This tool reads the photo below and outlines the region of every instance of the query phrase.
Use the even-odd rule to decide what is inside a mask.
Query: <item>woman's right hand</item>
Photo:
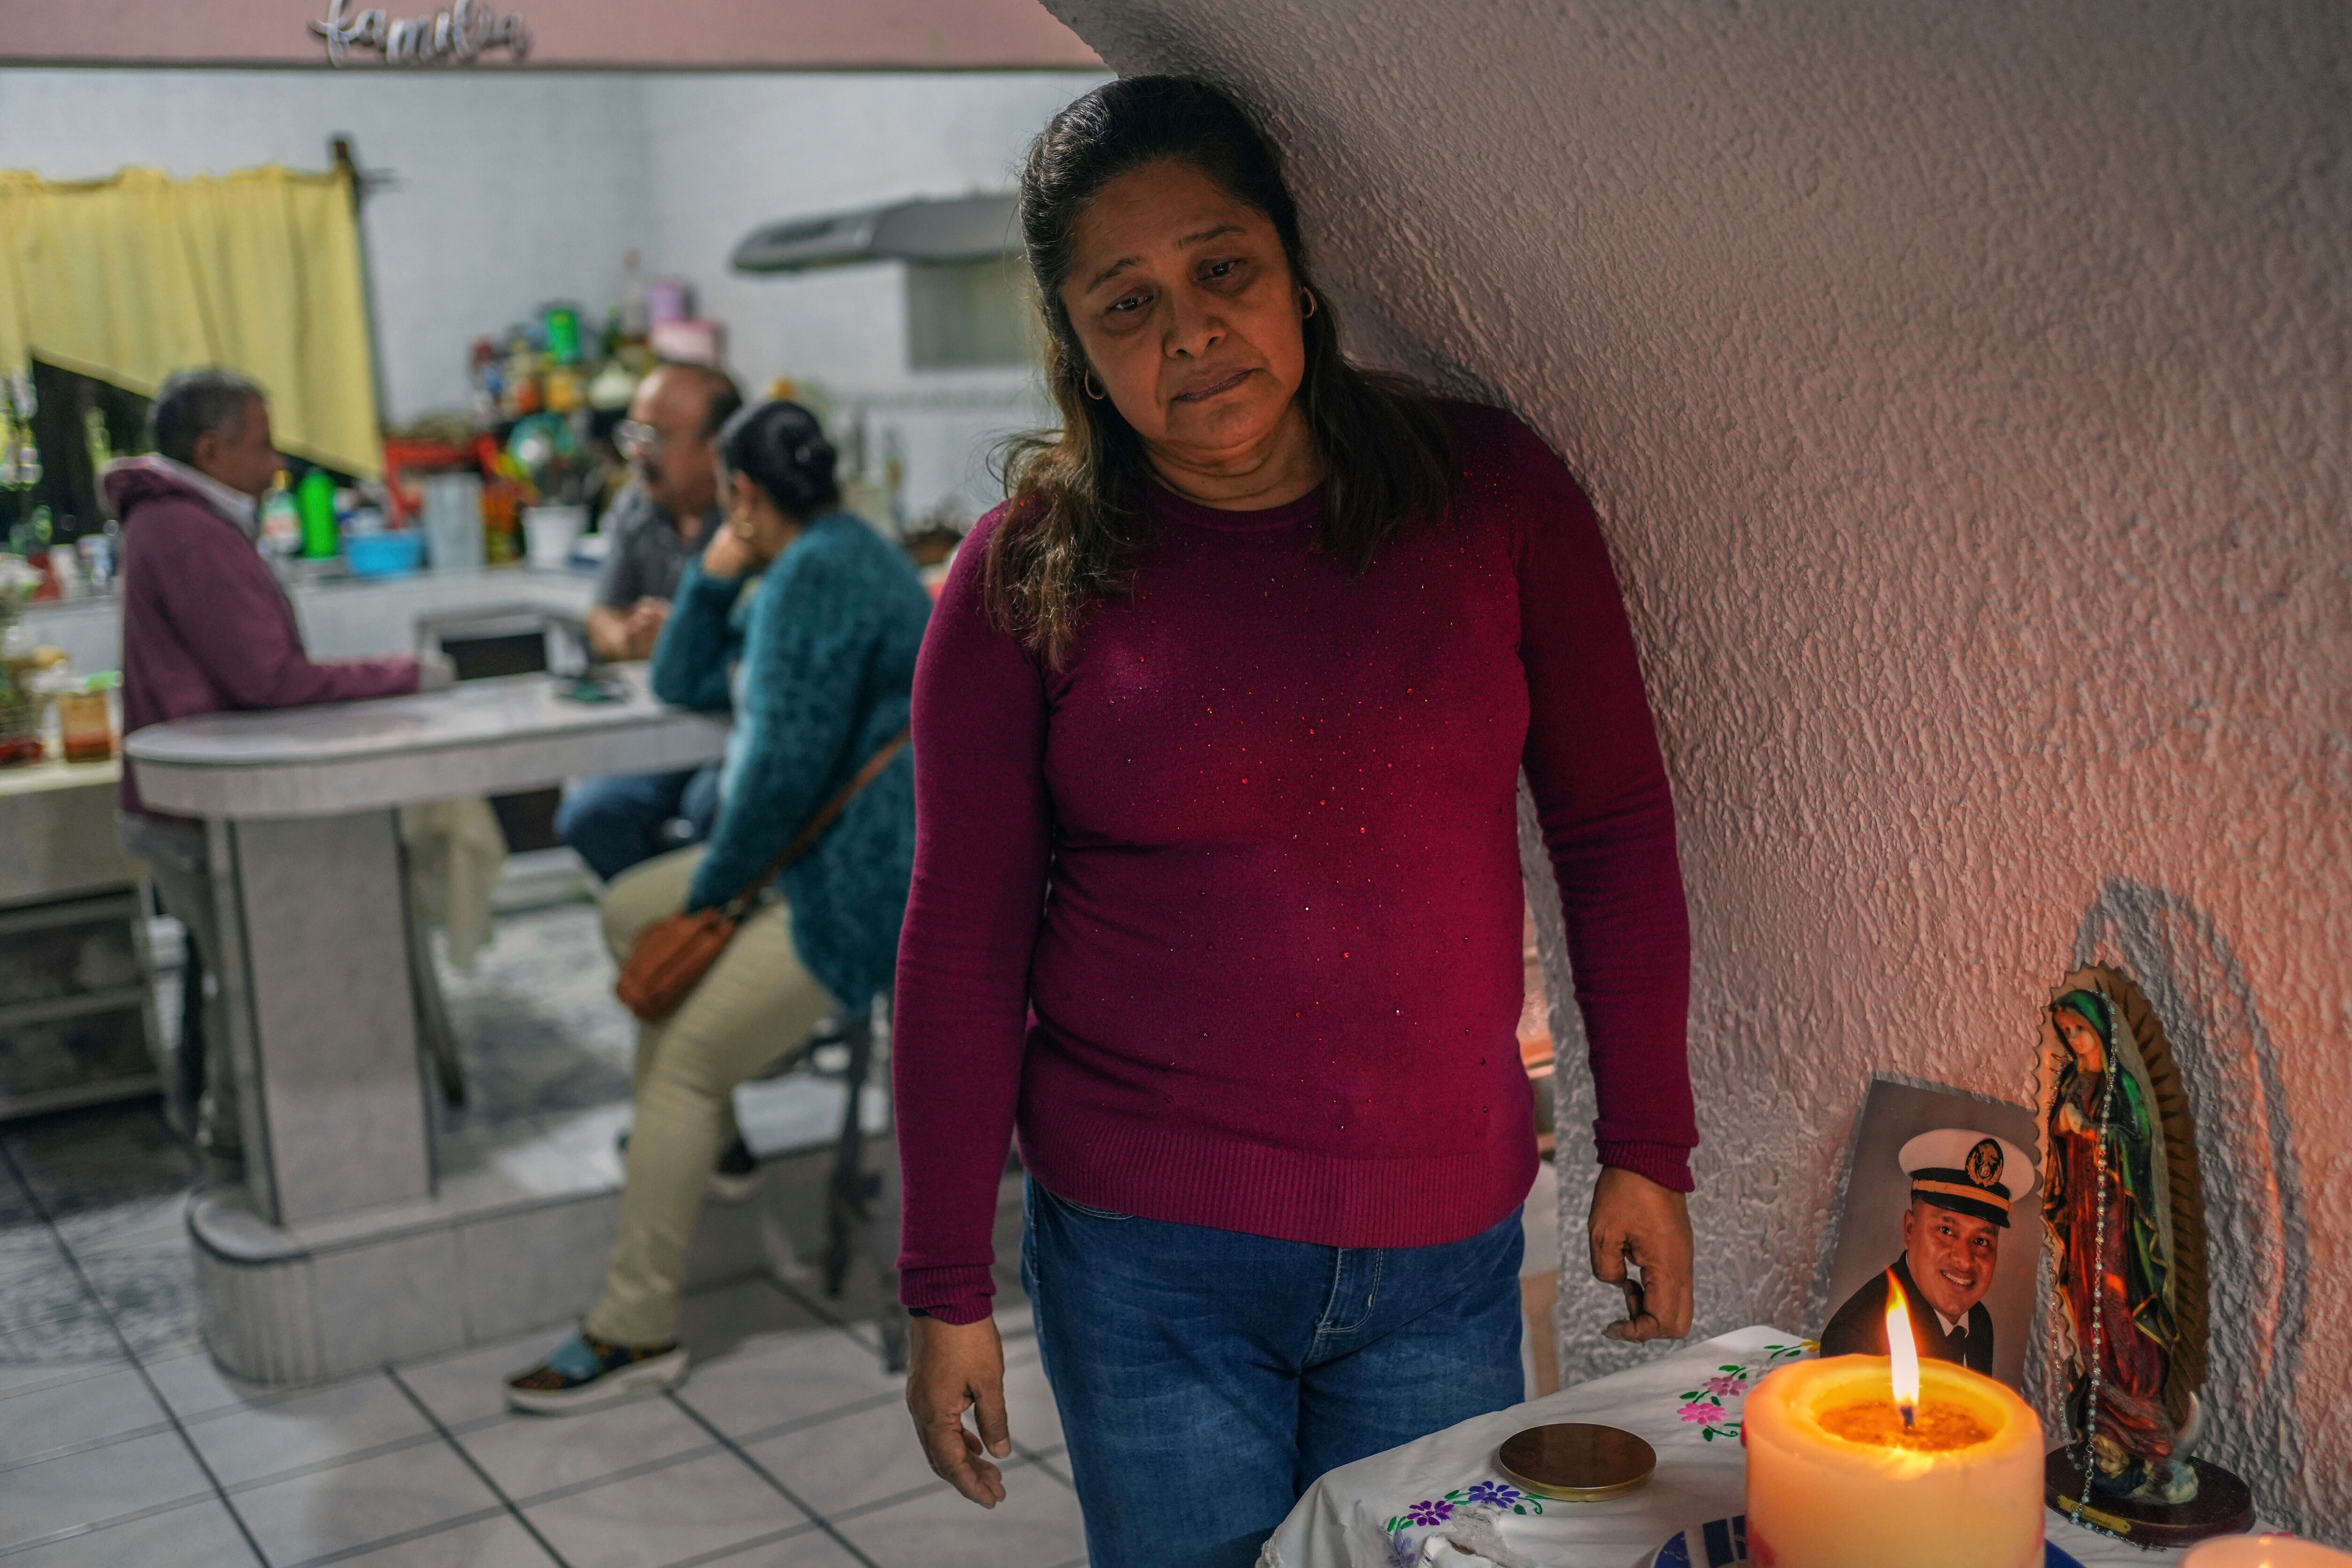
[[[761,563],[756,552],[730,522],[722,522],[713,532],[700,557],[703,572],[713,577],[728,580],[739,578],[759,569]]]
[[[1000,1469],[982,1456],[1009,1457],[1012,1451],[1004,1397],[1003,1346],[992,1317],[961,1326],[919,1315],[911,1319],[907,1403],[931,1468],[967,1499],[992,1509],[1007,1495]],[[979,1429],[977,1436],[963,1425],[963,1414],[973,1410]]]

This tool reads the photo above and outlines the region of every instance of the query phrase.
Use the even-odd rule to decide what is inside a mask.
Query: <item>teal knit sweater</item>
[[[813,521],[755,584],[743,615],[735,613],[745,582],[705,574],[698,561],[688,564],[652,658],[652,689],[665,701],[705,710],[732,710],[734,726],[722,780],[722,806],[688,892],[688,911],[722,905],[779,853],[802,826],[908,721],[912,675],[931,603],[907,559],[853,515],[837,511]],[[899,756],[850,804],[841,821],[781,878],[796,949],[804,965],[846,1007],[860,1008],[890,982],[911,872],[914,836],[911,752]]]

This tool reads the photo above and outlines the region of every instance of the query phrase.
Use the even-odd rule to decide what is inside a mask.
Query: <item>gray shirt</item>
[[[716,505],[706,514],[700,530],[692,542],[683,538],[668,515],[649,500],[633,479],[615,499],[601,523],[611,542],[594,590],[597,605],[625,611],[643,598],[673,599],[686,563],[706,545],[722,519]]]

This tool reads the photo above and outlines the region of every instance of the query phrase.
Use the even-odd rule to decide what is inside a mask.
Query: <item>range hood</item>
[[[734,271],[754,274],[783,273],[873,261],[959,262],[1001,257],[1014,250],[1014,195],[1004,194],[939,199],[917,199],[835,214],[782,220],[761,226],[738,243],[730,258]]]

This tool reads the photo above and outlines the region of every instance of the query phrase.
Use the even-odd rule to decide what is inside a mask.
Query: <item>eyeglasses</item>
[[[613,441],[616,451],[625,459],[633,459],[658,454],[668,439],[666,433],[653,426],[635,420],[622,420],[613,429]]]

